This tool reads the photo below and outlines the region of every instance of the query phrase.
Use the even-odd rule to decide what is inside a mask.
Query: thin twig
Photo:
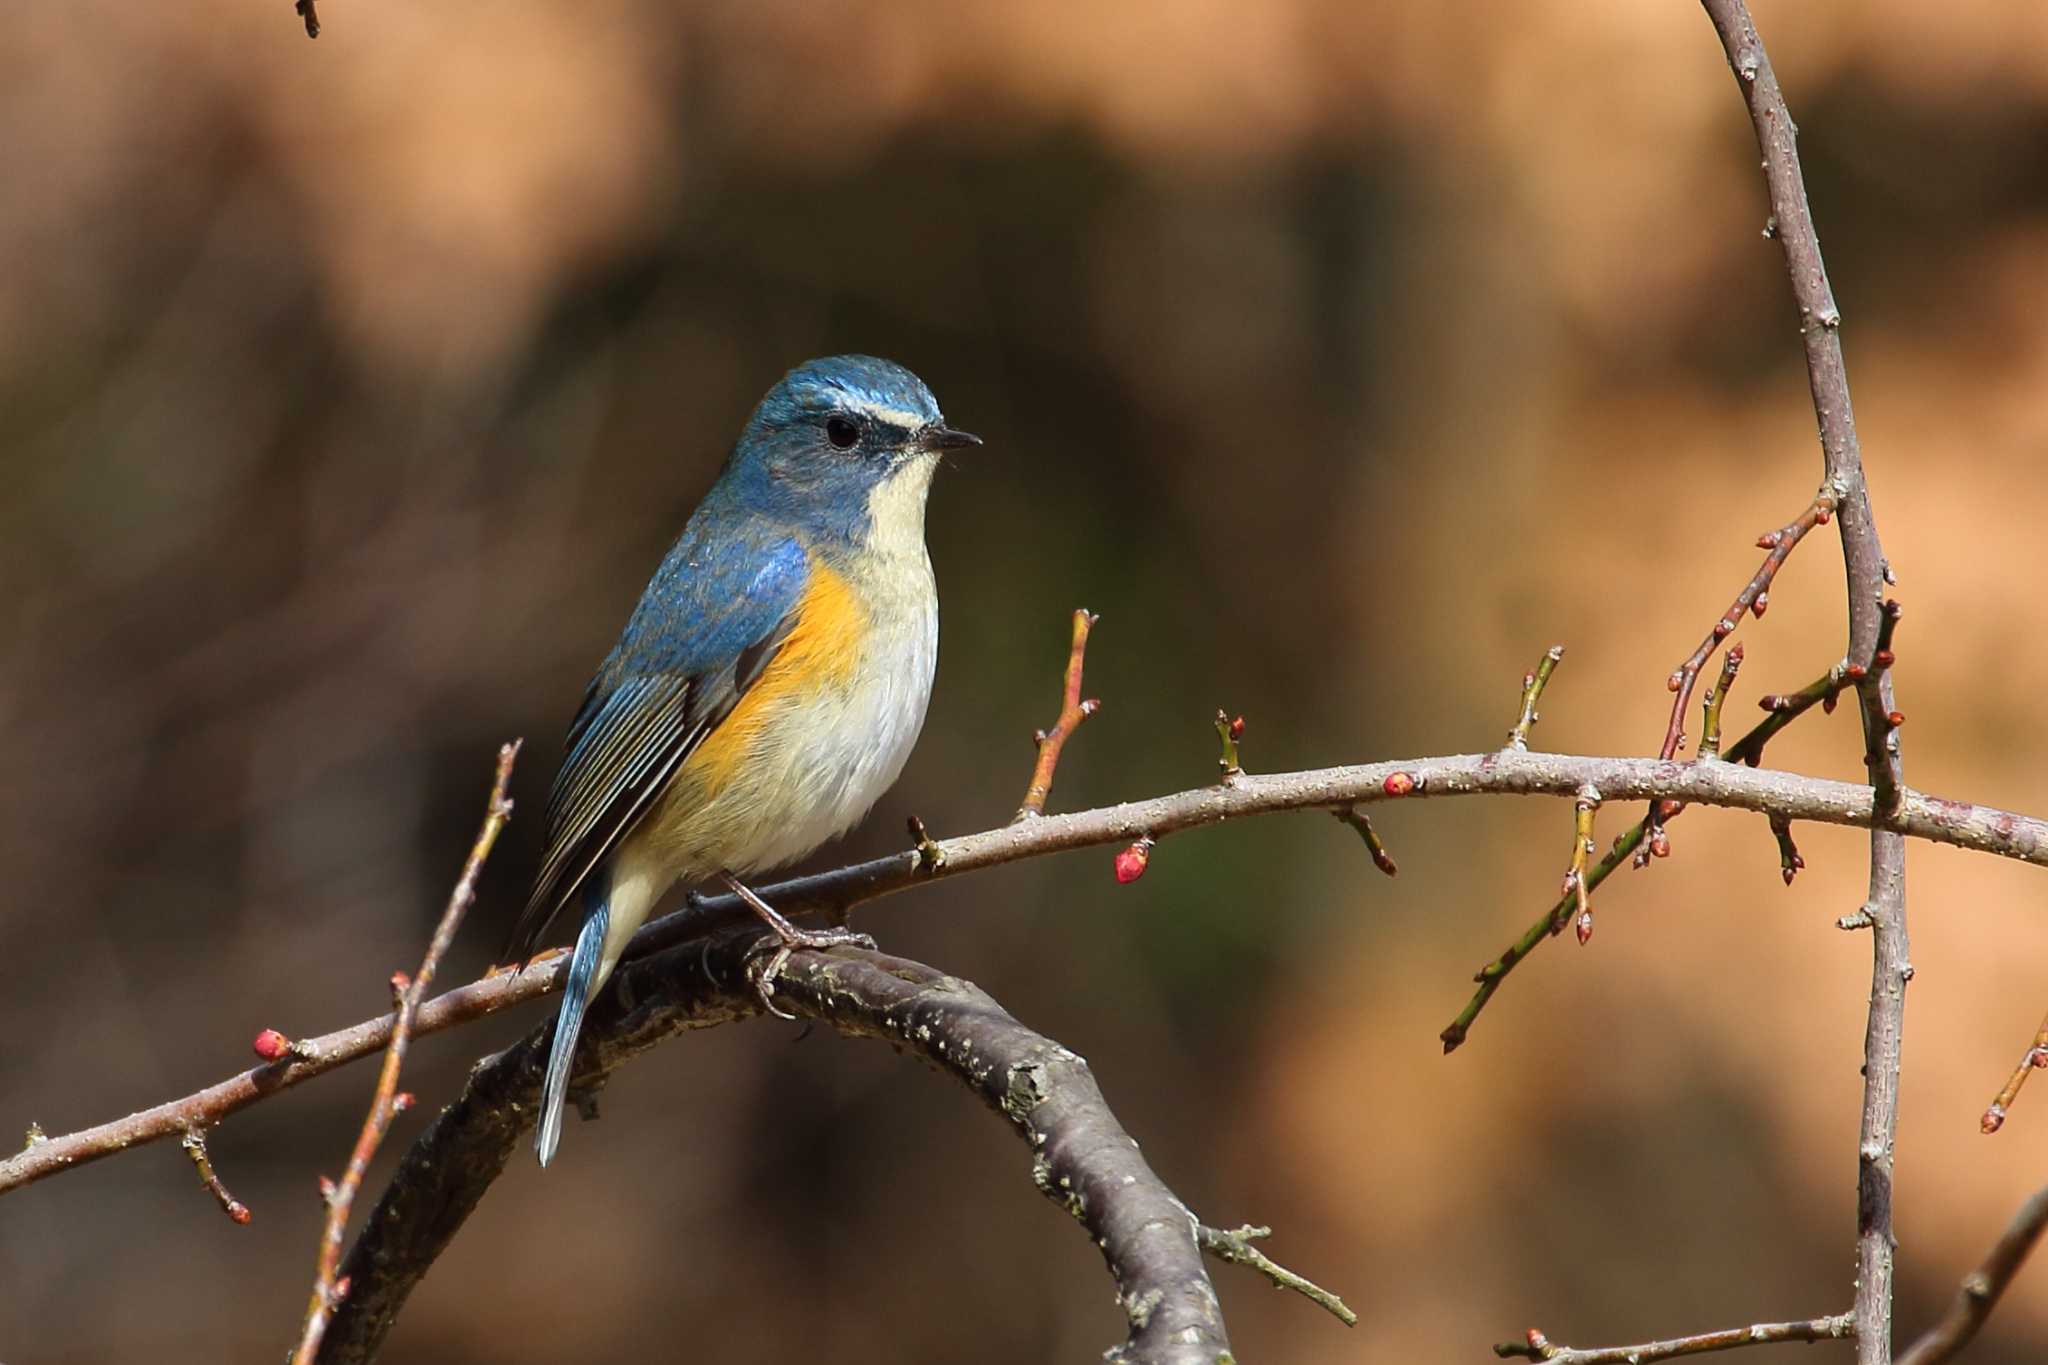
[[[906,828],[913,841],[913,852],[919,862],[920,867],[935,871],[944,866],[944,853],[942,847],[930,834],[921,817],[913,813],[907,817]]]
[[[348,1292],[349,1280],[339,1276],[344,1234],[355,1195],[395,1115],[410,1105],[410,1099],[396,1090],[400,1073],[419,1011],[436,970],[474,898],[477,878],[513,808],[506,791],[522,741],[501,745],[485,818],[416,974],[409,981],[395,975],[392,983],[400,998],[373,1100],[341,1180],[330,1188],[322,1181],[328,1211],[320,1241],[315,1283],[292,1365],[312,1365],[334,1310]]]
[[[1975,1337],[2048,1225],[2048,1186],[2034,1193],[2023,1205],[1980,1266],[1964,1277],[1957,1295],[1941,1321],[1912,1344],[1899,1359],[1898,1365],[1934,1365],[1951,1359]]]
[[[1692,1336],[1618,1347],[1576,1348],[1554,1344],[1538,1329],[1530,1329],[1525,1343],[1497,1343],[1492,1350],[1500,1359],[1521,1358],[1563,1365],[1639,1365],[1684,1356],[1729,1350],[1754,1345],[1835,1340],[1853,1336],[1853,1318],[1847,1313],[1805,1321],[1766,1323]]]
[[[317,39],[321,31],[321,26],[316,7],[315,0],[296,0],[295,11],[303,20],[306,34],[309,39]]]
[[[1854,681],[1848,674],[1846,667],[1839,664],[1813,682],[1791,694],[1768,694],[1759,698],[1758,706],[1767,713],[1766,719],[1744,737],[1745,743],[1729,750],[1725,757],[1729,761],[1744,761],[1753,767],[1760,766],[1765,744],[1780,731],[1818,703],[1826,714],[1834,711],[1840,693]]]
[[[1726,700],[1735,680],[1744,657],[1744,647],[1737,641],[1724,652],[1720,675],[1716,684],[1705,695],[1702,735],[1697,755],[1701,759],[1715,759],[1719,757],[1722,715]]]
[[[1896,618],[1897,606],[1883,598],[1893,576],[1874,523],[1839,333],[1841,316],[1830,287],[1808,201],[1796,143],[1797,132],[1745,0],[1702,0],[1739,86],[1759,145],[1774,223],[1795,304],[1824,460],[1823,497],[1832,497],[1843,549],[1849,621],[1847,665],[1868,670],[1856,683],[1863,720],[1866,765],[1881,821],[1872,831],[1867,908],[1872,922],[1872,983],[1863,1060],[1864,1091],[1858,1145],[1859,1181],[1855,1318],[1859,1365],[1887,1365],[1890,1359],[1894,1261],[1893,1172],[1906,983],[1912,975],[1906,913],[1904,837],[1896,817],[1906,798],[1885,621]]]
[[[202,1185],[212,1194],[223,1211],[232,1221],[240,1225],[248,1225],[252,1217],[251,1211],[228,1191],[219,1177],[211,1161],[204,1134],[200,1129],[194,1127],[187,1130],[180,1144],[194,1165]]]
[[[1561,902],[1572,906],[1571,922],[1581,947],[1588,943],[1594,929],[1588,883],[1589,865],[1595,846],[1594,839],[1595,819],[1602,800],[1597,788],[1586,786],[1576,796],[1572,854],[1561,886]],[[1562,931],[1564,920],[1556,920],[1552,932]]]
[[[2005,1085],[1985,1112],[1981,1121],[1982,1130],[1986,1135],[1996,1133],[2002,1126],[2023,1085],[2035,1069],[2048,1068],[2048,1017],[2044,1017],[2036,1036]]]
[[[1392,877],[1397,875],[1398,869],[1394,859],[1364,811],[1352,804],[1332,811],[1336,819],[1358,832],[1363,840],[1375,864],[1385,875]]]
[[[1541,943],[1561,929],[1575,905],[1576,895],[1564,894],[1525,929],[1519,937],[1472,977],[1477,987],[1460,1013],[1439,1035],[1446,1053],[1456,1050],[1468,1038],[1470,1028],[1495,995],[1508,974]],[[1765,743],[1816,703],[1832,710],[1834,696],[1848,684],[1839,666],[1798,692],[1785,696],[1766,696],[1759,702],[1768,715],[1726,751],[1724,760],[1758,767]],[[1653,828],[1647,815],[1616,839],[1611,849],[1585,876],[1583,886],[1589,895],[1642,848],[1669,850],[1660,825]],[[1683,811],[1683,803],[1659,803],[1668,806],[1663,816],[1666,823]]]
[[[1243,773],[1240,759],[1240,745],[1246,730],[1246,722],[1242,715],[1234,717],[1220,707],[1216,712],[1214,722],[1221,746],[1218,766],[1220,781],[1231,782]]]
[[[1338,1296],[1265,1256],[1253,1243],[1272,1234],[1271,1227],[1247,1225],[1228,1231],[1197,1223],[1197,1238],[1203,1251],[1223,1261],[1249,1266],[1264,1275],[1277,1287],[1294,1291],[1323,1308],[1348,1326],[1357,1326],[1358,1316]]]
[[[1779,851],[1781,876],[1787,887],[1792,884],[1798,872],[1806,866],[1793,838],[1790,819],[1772,815],[1768,822]]]
[[[1517,751],[1526,751],[1529,733],[1540,717],[1536,707],[1552,675],[1562,658],[1564,646],[1559,644],[1549,647],[1536,669],[1524,675],[1520,714],[1508,737],[1507,747]]]
[[[1764,562],[1743,587],[1726,613],[1717,619],[1698,648],[1675,668],[1666,683],[1675,695],[1660,756],[1672,759],[1682,745],[1684,717],[1699,673],[1716,647],[1737,628],[1745,614],[1752,612],[1760,618],[1768,607],[1768,588],[1792,550],[1814,526],[1827,524],[1834,510],[1834,493],[1824,489],[1801,514],[1783,527],[1759,537],[1758,546],[1769,550]]]
[[[1055,770],[1065,743],[1085,720],[1101,708],[1099,699],[1082,699],[1084,657],[1089,633],[1099,617],[1083,608],[1073,612],[1070,655],[1064,679],[1062,711],[1051,729],[1038,731],[1034,737],[1037,755],[1032,776],[1013,823],[1042,816],[1051,791]]]
[[[1274,812],[1324,809],[1394,800],[1501,794],[1571,798],[1590,782],[1611,802],[1661,799],[1769,814],[1777,809],[1800,821],[1866,828],[1878,821],[1871,787],[1737,764],[1669,764],[1655,759],[1492,752],[1248,776],[1230,787],[1212,785],[1119,805],[1055,815],[938,842],[943,865],[935,869],[914,849],[756,889],[788,916],[834,913],[921,885],[1062,851],[1127,843],[1147,831],[1168,834]],[[295,1054],[110,1123],[34,1143],[0,1163],[0,1194],[148,1142],[181,1135],[188,1123],[208,1125],[265,1097],[383,1048],[396,1020],[388,1014],[328,1034],[294,1041]],[[2048,867],[2048,819],[1906,790],[1889,824],[1910,836]],[[424,1003],[414,1025],[415,1034],[431,1033],[547,995],[566,973],[566,954],[543,955],[521,971],[493,974]],[[699,938],[709,929],[742,921],[752,914],[732,895],[701,897],[643,927],[626,950],[629,959]],[[1638,824],[1616,843],[1623,856],[1644,833]],[[1611,853],[1587,877],[1590,891],[1610,869]]]

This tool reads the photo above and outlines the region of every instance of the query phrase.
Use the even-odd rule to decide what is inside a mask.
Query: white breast
[[[938,628],[935,584],[921,542],[914,565],[848,579],[865,600],[870,616],[869,642],[847,686],[827,689],[804,703],[811,713],[798,728],[814,739],[803,747],[792,746],[764,765],[756,759],[757,778],[789,795],[788,801],[766,800],[756,808],[795,812],[781,827],[759,829],[750,849],[734,849],[729,864],[737,870],[760,870],[794,861],[858,823],[901,774],[922,728],[935,672]]]
[[[771,724],[777,734],[803,736],[802,742],[757,744],[744,764],[708,802],[697,792],[679,788],[634,840],[622,861],[653,876],[699,880],[724,869],[748,874],[793,862],[855,825],[898,778],[921,730],[935,673],[938,631],[936,587],[923,540],[923,509],[933,462],[920,461],[876,489],[870,503],[874,531],[866,551],[837,567],[866,615],[865,644],[848,676],[805,696],[777,699],[782,712]]]

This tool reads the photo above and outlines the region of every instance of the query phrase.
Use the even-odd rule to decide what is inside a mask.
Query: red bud
[[[240,1225],[248,1225],[251,1221],[252,1215],[248,1207],[236,1200],[229,1199],[224,1206],[224,1210],[232,1221]]]
[[[1228,730],[1230,739],[1234,742],[1242,740],[1246,727],[1244,716],[1238,716],[1229,723]]]
[[[1769,605],[1769,592],[1760,592],[1754,601],[1751,608],[1753,615],[1760,620],[1765,614]]]
[[[416,1096],[411,1092],[399,1092],[393,1096],[392,1105],[394,1114],[404,1113],[414,1105]]]
[[[1848,664],[1844,671],[1845,677],[1852,681],[1859,681],[1867,677],[1868,671],[1866,667],[1860,664]]]
[[[1593,932],[1593,919],[1590,910],[1581,912],[1577,917],[1575,924],[1575,931],[1578,943],[1583,947],[1589,942]]]
[[[266,1061],[276,1061],[291,1054],[292,1048],[291,1040],[275,1029],[264,1029],[255,1036],[252,1043],[253,1050],[258,1057]]]
[[[2001,1105],[1994,1104],[1985,1111],[1980,1122],[1981,1131],[1987,1135],[1996,1133],[2001,1128],[2005,1118],[2005,1112]]]
[[[1893,728],[1897,728],[1903,725],[1906,717],[1902,711],[1894,710],[1887,713],[1887,722]]]
[[[1815,524],[1823,526],[1829,524],[1832,516],[1832,509],[1827,503],[1821,503],[1815,510]]]
[[[1412,775],[1404,771],[1396,771],[1388,776],[1383,782],[1383,790],[1387,795],[1397,797],[1407,795],[1415,789],[1416,783]]]
[[[1880,667],[1890,668],[1895,662],[1895,653],[1887,648],[1876,652],[1874,662]]]
[[[1140,878],[1146,872],[1153,841],[1149,838],[1141,838],[1120,851],[1114,859],[1114,874],[1118,884],[1128,884]]]

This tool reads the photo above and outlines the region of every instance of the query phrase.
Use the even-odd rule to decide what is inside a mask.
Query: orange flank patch
[[[807,587],[797,607],[797,623],[771,662],[726,718],[707,735],[685,763],[681,775],[709,794],[721,789],[753,751],[757,739],[793,704],[820,690],[850,684],[857,669],[867,613],[846,580],[814,558]]]

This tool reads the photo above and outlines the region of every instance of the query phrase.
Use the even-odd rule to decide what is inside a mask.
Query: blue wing
[[[535,888],[508,944],[505,962],[529,956],[557,912],[649,810],[679,766],[755,682],[786,638],[809,575],[808,555],[795,538],[733,534],[728,522],[715,532],[708,523],[723,521],[699,512],[658,569],[615,648],[593,679],[568,734],[566,756],[551,793],[547,814],[547,848]]]

